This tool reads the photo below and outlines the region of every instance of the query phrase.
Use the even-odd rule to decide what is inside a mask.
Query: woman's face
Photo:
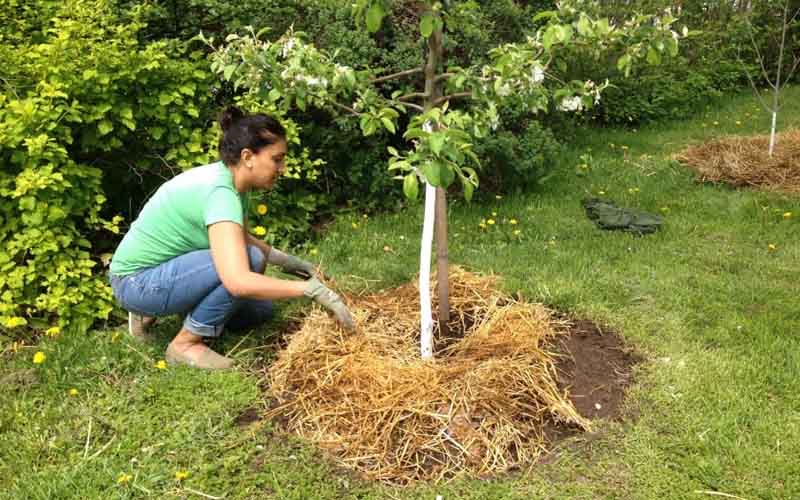
[[[287,142],[282,139],[264,148],[257,154],[250,154],[250,158],[245,162],[249,175],[249,186],[253,189],[271,189],[275,184],[279,176],[283,174],[285,170],[285,158],[287,151]]]

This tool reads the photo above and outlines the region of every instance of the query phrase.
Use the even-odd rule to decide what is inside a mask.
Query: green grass
[[[627,420],[600,423],[596,435],[572,438],[554,462],[490,481],[458,479],[446,484],[393,488],[360,480],[336,468],[310,446],[276,433],[268,421],[240,427],[234,421],[243,410],[260,404],[258,367],[269,363],[283,324],[282,318],[245,338],[226,338],[218,348],[233,351],[246,367],[228,374],[155,367],[178,320],[162,323],[160,344],[146,347],[104,330],[46,340],[2,357],[0,395],[0,498],[203,498],[192,491],[229,498],[473,498],[719,498],[700,491],[715,491],[748,498],[800,498],[800,289],[799,198],[695,183],[691,173],[668,158],[679,149],[721,133],[766,133],[770,117],[756,110],[752,95],[734,96],[690,121],[650,126],[639,130],[590,130],[573,140],[550,181],[541,191],[480,204],[454,203],[450,210],[450,260],[473,270],[497,272],[510,292],[613,326],[647,358],[625,403]],[[315,259],[347,289],[378,289],[410,280],[418,269],[421,211],[419,205],[401,213],[339,220],[318,244]],[[585,216],[579,200],[601,191],[620,204],[665,214],[664,230],[642,238],[597,230]],[[780,127],[800,124],[800,87],[788,93]],[[284,308],[283,318],[305,305],[299,300]],[[37,349],[48,355],[43,365],[31,364]],[[591,155],[588,172],[577,167],[586,153]],[[477,224],[490,217],[498,222],[484,231]],[[133,476],[126,485],[116,484],[122,473]],[[178,470],[190,472],[183,482],[174,480]]]

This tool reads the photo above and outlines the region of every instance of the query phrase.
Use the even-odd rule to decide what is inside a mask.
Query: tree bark
[[[436,193],[435,216],[435,237],[437,252],[437,284],[438,306],[438,318],[440,335],[445,336],[449,334],[449,294],[448,271],[449,263],[447,233],[447,207],[446,192],[444,188],[437,186]],[[438,100],[442,95],[442,81],[437,73],[443,56],[442,31],[436,29],[427,40],[428,52],[428,59],[424,69],[425,77],[425,98],[424,105],[426,110],[430,109],[438,104]]]

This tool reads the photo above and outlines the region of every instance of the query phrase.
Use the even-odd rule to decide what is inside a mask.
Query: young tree
[[[774,81],[767,69],[769,63],[766,56],[762,54],[753,32],[753,25],[749,24],[752,45],[756,53],[757,60],[761,71],[761,75],[770,87],[764,93],[771,93],[771,104],[767,102],[755,81],[744,64],[746,74],[755,93],[764,109],[771,113],[771,127],[769,147],[769,157],[773,155],[776,137],[777,116],[781,107],[780,98],[782,89],[789,82],[800,64],[800,55],[796,55],[792,48],[792,40],[789,34],[800,14],[800,7],[792,14],[790,8],[790,0],[784,0],[781,6],[781,14],[780,37],[778,43],[778,54],[775,63]],[[783,74],[784,66],[784,57],[787,52],[791,53],[793,59],[787,74]]]
[[[446,332],[449,316],[446,188],[458,179],[468,201],[478,185],[477,158],[471,146],[499,125],[498,105],[513,98],[531,112],[545,111],[551,106],[566,112],[579,112],[596,104],[608,82],[597,84],[589,80],[562,81],[558,76],[568,70],[570,53],[587,52],[597,58],[613,56],[620,71],[628,75],[632,66],[641,61],[659,65],[663,54],[677,55],[679,34],[671,29],[676,20],[668,10],[661,15],[636,15],[618,25],[596,15],[598,3],[581,0],[559,2],[558,10],[543,12],[535,17],[545,25],[521,43],[505,44],[490,51],[491,63],[464,68],[446,65],[443,39],[447,32],[460,30],[453,9],[476,8],[474,2],[419,1],[419,32],[426,42],[426,64],[389,75],[379,75],[373,68],[356,69],[335,63],[335,58],[305,42],[300,35],[291,30],[275,42],[261,41],[258,33],[228,36],[224,45],[214,49],[212,68],[238,89],[244,89],[243,103],[283,117],[293,107],[303,110],[311,106],[359,118],[362,134],[367,137],[383,129],[393,134],[397,132],[400,114],[412,114],[402,136],[410,143],[405,152],[390,148],[389,169],[397,171],[407,198],[417,199],[421,182],[426,193],[420,268],[421,321],[421,357],[432,358],[432,327],[429,288],[430,251],[435,220],[440,331]],[[357,0],[354,13],[372,33],[378,30],[391,2],[387,0]],[[424,87],[387,93],[384,82],[424,75]],[[470,106],[457,106],[455,101],[465,101]]]

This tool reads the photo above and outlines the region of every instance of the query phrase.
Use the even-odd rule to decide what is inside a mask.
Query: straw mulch
[[[772,158],[768,154],[769,136],[733,136],[725,137],[700,145],[691,147],[675,156],[677,160],[697,171],[701,181],[722,182],[738,187],[754,187],[770,191],[789,193],[800,193],[800,130],[791,130],[777,135]]]
[[[445,346],[437,341],[435,361],[422,361],[419,352],[419,297],[416,282],[372,295],[346,297],[359,329],[351,335],[341,330],[327,313],[314,309],[268,371],[273,406],[269,414],[293,432],[327,450],[340,464],[357,470],[366,478],[396,483],[447,478],[460,473],[482,477],[507,470],[535,460],[545,449],[544,427],[558,424],[587,429],[590,423],[579,415],[557,386],[553,354],[546,349],[554,338],[567,332],[544,306],[516,301],[496,290],[496,278],[471,274],[457,267],[450,270],[451,330],[462,329],[464,337]]]

